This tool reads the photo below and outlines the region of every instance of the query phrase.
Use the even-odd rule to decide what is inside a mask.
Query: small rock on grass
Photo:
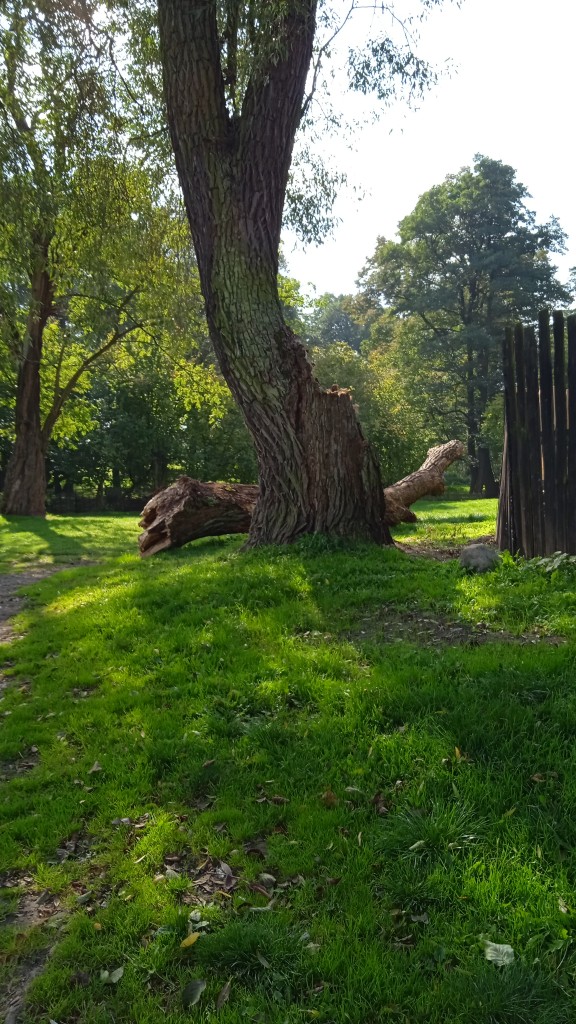
[[[491,570],[495,568],[501,559],[500,553],[493,548],[485,544],[470,544],[463,549],[460,556],[460,563],[462,567],[470,572],[483,573]]]

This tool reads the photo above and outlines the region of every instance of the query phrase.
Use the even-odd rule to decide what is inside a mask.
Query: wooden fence
[[[561,551],[576,555],[576,317],[557,312],[552,315],[552,330],[549,311],[544,311],[539,314],[538,333],[531,327],[518,326],[506,330],[503,351],[503,364],[505,395],[505,435],[497,532],[498,546],[529,558]]]

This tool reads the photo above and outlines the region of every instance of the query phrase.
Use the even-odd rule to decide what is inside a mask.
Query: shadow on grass
[[[4,868],[23,855],[43,879],[63,884],[83,871],[82,865],[50,866],[64,840],[77,830],[95,836],[95,869],[104,870],[111,895],[101,934],[80,916],[33,994],[32,1013],[89,1020],[102,998],[117,1020],[147,1019],[137,1007],[153,954],[140,937],[168,923],[177,937],[155,953],[154,972],[166,982],[155,1011],[180,1021],[169,994],[184,970],[177,951],[186,919],[179,916],[186,887],[176,879],[161,890],[153,880],[174,850],[226,859],[241,878],[256,881],[262,868],[277,879],[303,879],[277,894],[274,913],[260,916],[243,951],[242,924],[257,897],[246,889],[212,909],[215,935],[198,944],[204,969],[215,987],[234,975],[241,1007],[231,1021],[265,1010],[269,1021],[295,1020],[312,1007],[324,1020],[362,1022],[393,1013],[401,1020],[551,1023],[572,1020],[565,989],[576,971],[571,914],[558,909],[574,882],[576,780],[574,648],[499,644],[432,649],[413,643],[377,643],[357,629],[368,610],[429,611],[454,619],[473,613],[474,601],[500,602],[496,579],[464,581],[457,564],[409,558],[397,551],[362,547],[329,550],[310,543],[285,551],[231,553],[231,545],[211,541],[144,563],[132,561],[43,584],[44,606],[30,612],[31,633],[12,647],[18,675],[34,674],[32,696],[14,697],[5,757],[14,757],[25,743],[39,746],[42,765],[11,785],[11,802],[0,805],[6,839]],[[84,971],[117,964],[122,948],[130,950],[121,993],[96,987],[72,992],[68,980],[80,938]],[[522,963],[504,971],[484,963],[480,935],[513,945]],[[292,951],[303,932],[319,947],[313,963]],[[111,822],[153,815],[139,836]],[[266,841],[261,862],[243,848],[256,839]],[[274,1003],[273,973],[281,1001]]]
[[[41,517],[27,516],[6,516],[2,518],[1,530],[10,536],[20,538],[24,535],[28,535],[34,539],[30,545],[29,557],[32,558],[48,554],[52,555],[55,560],[80,559],[85,553],[85,545],[78,537],[74,537],[71,533],[69,523],[65,533],[60,529],[56,528],[51,521]],[[7,543],[7,554],[10,555],[10,539]]]
[[[57,517],[0,517],[0,560],[8,569],[36,561],[60,563],[70,563],[96,560],[137,550],[137,517],[119,514],[85,517],[79,516]]]

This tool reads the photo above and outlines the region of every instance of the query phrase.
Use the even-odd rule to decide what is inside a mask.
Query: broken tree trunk
[[[443,494],[445,487],[444,474],[447,468],[465,454],[465,446],[459,440],[452,440],[444,444],[429,449],[426,459],[420,468],[396,483],[384,489],[386,522],[391,526],[403,522],[416,522],[417,518],[409,507],[420,498],[429,495],[435,496]]]
[[[154,496],[145,506],[140,524],[144,531],[139,538],[140,554],[147,556],[172,547],[178,547],[202,537],[248,532],[259,491],[258,486],[226,483],[203,483],[182,475],[169,487]],[[417,499],[427,495],[438,495],[444,492],[444,471],[456,460],[462,457],[466,449],[461,442],[454,440],[429,450],[426,460],[420,468],[397,483],[384,489],[386,526],[392,526],[402,522],[415,522],[417,517],[409,508]]]

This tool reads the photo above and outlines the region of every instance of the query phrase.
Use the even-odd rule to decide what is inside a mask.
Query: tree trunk
[[[46,491],[45,446],[40,415],[40,371],[43,342],[43,332],[52,310],[53,294],[52,284],[45,264],[47,256],[48,244],[43,242],[39,247],[39,265],[32,275],[31,288],[31,306],[25,338],[23,355],[18,374],[15,418],[16,438],[14,448],[7,468],[3,499],[5,515],[21,515],[44,516]]]
[[[260,492],[256,485],[239,485],[216,483],[204,483],[182,476],[164,491],[154,496],[143,509],[140,525],[144,531],[139,538],[140,552],[144,557],[172,547],[177,547],[202,537],[248,532]],[[453,441],[429,450],[427,458],[420,469],[385,490],[387,527],[408,521],[417,521],[409,506],[419,498],[427,494],[441,494],[444,489],[443,474],[449,465],[465,453],[464,445],[458,441]]]
[[[314,39],[316,0],[302,0],[278,6],[274,28],[270,59],[253,68],[242,99],[241,113],[232,113],[226,103],[215,3],[205,0],[158,0],[166,104],[176,162],[194,241],[210,333],[220,367],[253,437],[258,458],[260,491],[250,528],[249,544],[285,543],[311,532],[371,539],[379,543],[392,543],[384,518],[384,501],[378,462],[363,435],[348,393],[323,390],[314,378],[303,347],[284,321],[277,290],[278,254],[284,197]]]
[[[494,476],[489,449],[484,445],[479,445],[477,451],[477,468],[475,480],[475,493],[486,498],[491,498],[498,497],[499,491],[499,485]]]

